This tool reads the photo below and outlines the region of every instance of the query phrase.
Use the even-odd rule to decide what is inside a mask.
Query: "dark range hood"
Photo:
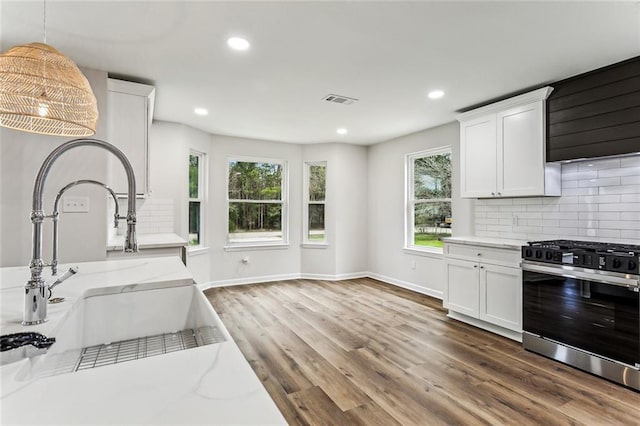
[[[640,153],[640,56],[551,84],[554,89],[547,101],[547,161],[552,162],[566,160]]]

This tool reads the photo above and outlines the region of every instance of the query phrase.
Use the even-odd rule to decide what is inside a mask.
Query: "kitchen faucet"
[[[42,259],[42,228],[43,220],[47,217],[43,210],[43,194],[45,181],[52,166],[59,157],[70,149],[82,146],[92,146],[101,148],[114,154],[122,163],[126,172],[128,184],[128,196],[127,227],[124,248],[124,252],[137,252],[137,245],[135,231],[136,218],[135,205],[136,189],[134,171],[128,159],[122,151],[110,143],[95,139],[79,138],[62,144],[51,152],[42,164],[34,182],[31,217],[32,227],[32,258],[29,265],[31,276],[30,280],[25,284],[25,292],[23,320],[22,325],[36,325],[46,321],[47,309],[47,301],[50,291],[42,276],[42,272],[45,265]]]
[[[78,180],[65,185],[57,194],[54,203],[52,213],[50,216],[44,216],[52,218],[53,222],[53,243],[51,267],[52,275],[57,275],[58,253],[58,232],[59,212],[58,208],[59,202],[63,194],[69,189],[77,185],[84,184],[91,184],[100,186],[107,190],[113,199],[115,204],[114,224],[114,228],[117,228],[118,224],[118,220],[127,218],[119,215],[119,207],[117,197],[114,191],[108,186],[98,181],[92,180]]]

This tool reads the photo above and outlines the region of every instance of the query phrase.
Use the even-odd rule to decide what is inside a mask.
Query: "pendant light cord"
[[[46,11],[47,13],[46,6],[46,0],[43,0],[43,32],[44,44],[48,43],[47,42],[46,22]]]

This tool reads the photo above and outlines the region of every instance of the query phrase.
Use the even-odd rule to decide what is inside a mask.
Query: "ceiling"
[[[80,65],[154,84],[157,89],[155,119],[184,123],[211,133],[296,143],[344,142],[358,144],[372,144],[455,120],[455,111],[640,55],[640,2],[481,2],[365,2],[293,1],[289,2],[81,1],[48,0],[46,18],[47,41]],[[43,1],[0,1],[2,51],[14,45],[43,40]],[[242,36],[252,43],[246,52],[231,51],[225,43],[229,36]],[[360,99],[349,106],[321,100],[330,93]],[[426,93],[437,88],[447,93],[439,100],[430,100]],[[198,116],[193,113],[194,107],[208,108],[209,116]],[[338,127],[348,128],[347,135],[335,134]]]

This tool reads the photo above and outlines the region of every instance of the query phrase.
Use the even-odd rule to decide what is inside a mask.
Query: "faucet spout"
[[[130,252],[137,251],[135,232],[136,216],[135,205],[136,183],[133,169],[128,159],[122,151],[110,143],[96,139],[80,138],[64,143],[52,151],[44,161],[35,179],[32,200],[32,210],[31,214],[32,228],[32,258],[30,264],[31,278],[25,285],[25,297],[23,325],[35,325],[46,321],[47,307],[47,288],[42,277],[42,272],[44,265],[42,258],[42,225],[45,215],[43,208],[43,200],[44,184],[52,166],[59,157],[67,151],[80,146],[93,146],[110,152],[118,158],[124,167],[127,176],[128,186],[127,232],[125,246],[125,251]]]

